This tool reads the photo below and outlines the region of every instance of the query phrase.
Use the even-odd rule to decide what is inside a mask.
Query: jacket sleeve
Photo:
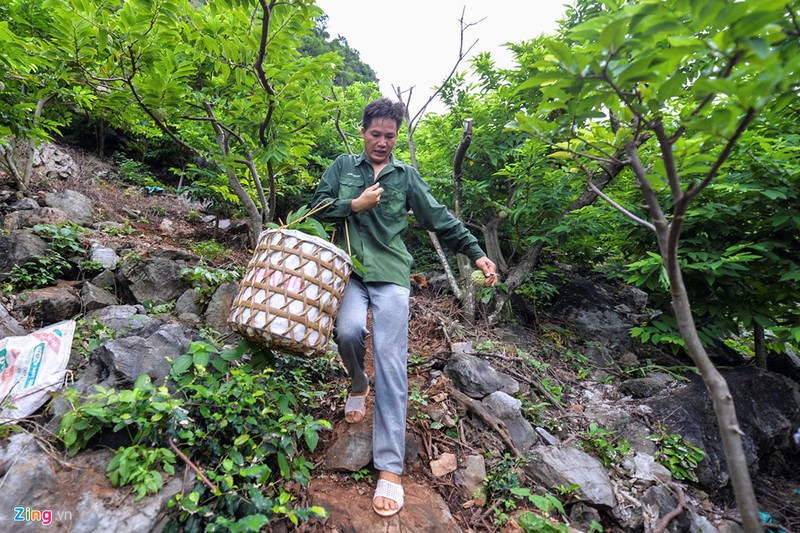
[[[352,213],[351,208],[351,199],[340,198],[339,192],[340,186],[340,177],[342,170],[343,156],[339,156],[324,173],[312,199],[311,204],[312,209],[318,206],[327,206],[314,216],[323,222],[338,222],[344,219]]]
[[[474,261],[486,255],[481,248],[477,240],[461,221],[451,214],[449,210],[432,196],[429,185],[423,181],[418,172],[412,169],[409,173],[409,181],[408,198],[409,204],[417,220],[425,229],[435,232],[448,248],[455,252],[466,255],[470,260]]]

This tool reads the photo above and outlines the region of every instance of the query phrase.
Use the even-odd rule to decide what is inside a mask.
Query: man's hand
[[[384,191],[379,182],[377,182],[363,191],[359,197],[351,201],[351,210],[355,213],[375,208],[379,204],[381,196]]]
[[[488,257],[484,256],[476,260],[475,263],[478,268],[480,268],[486,277],[485,285],[490,287],[494,287],[498,282],[499,278],[496,272],[496,266]]]

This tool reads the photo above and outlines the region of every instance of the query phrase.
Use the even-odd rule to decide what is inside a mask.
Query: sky
[[[554,32],[569,0],[317,0],[317,4],[329,17],[327,29],[332,38],[338,35],[345,37],[351,47],[359,51],[361,59],[375,70],[380,81],[380,89],[384,96],[395,98],[393,87],[399,87],[404,90],[414,87],[410,108],[412,115],[424,104],[433,92],[433,88],[449,74],[458,57],[460,30],[459,20],[464,9],[465,23],[476,23],[465,32],[464,49],[477,40],[466,60],[459,66],[459,70],[467,70],[469,65],[466,61],[478,52],[489,51],[499,67],[512,66],[511,55],[502,45],[508,42],[518,42]],[[428,110],[442,111],[438,103]]]

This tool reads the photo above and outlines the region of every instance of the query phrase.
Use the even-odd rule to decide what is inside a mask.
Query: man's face
[[[368,159],[373,163],[378,164],[382,164],[387,162],[390,155],[396,142],[398,130],[396,122],[388,118],[376,118],[371,123],[367,129],[361,128],[361,135],[364,141],[365,152]]]

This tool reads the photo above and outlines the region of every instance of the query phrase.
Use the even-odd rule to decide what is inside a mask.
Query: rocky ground
[[[689,386],[662,369],[687,363],[670,355],[631,345],[625,334],[631,320],[647,310],[640,294],[574,273],[574,284],[564,289],[558,307],[535,321],[520,317],[515,324],[493,329],[460,321],[457,307],[441,285],[419,277],[412,300],[410,328],[410,390],[407,471],[405,477],[406,509],[389,520],[379,518],[369,509],[376,476],[370,465],[372,402],[362,424],[345,424],[342,409],[347,380],[339,369],[336,387],[341,393],[323,398],[315,415],[330,420],[335,428],[324,436],[314,455],[317,473],[307,489],[301,489],[299,504],[324,505],[332,515],[326,521],[303,524],[301,531],[522,531],[517,521],[522,510],[536,510],[529,500],[501,498],[478,494],[488,478],[500,495],[503,483],[511,480],[534,491],[560,486],[573,531],[587,531],[593,518],[606,525],[606,531],[652,531],[660,528],[659,519],[677,508],[680,515],[662,530],[739,532],[735,509],[719,468],[710,466],[701,474],[701,484],[673,481],[651,461],[655,450],[646,436],[656,430],[660,401],[676,412]],[[120,224],[126,231],[110,232],[91,226],[89,238],[97,237],[121,254],[128,250],[145,259],[215,237],[228,249],[210,264],[219,267],[243,266],[249,259],[245,232],[237,231],[235,222],[216,229],[217,221],[203,213],[201,206],[174,194],[151,191],[120,179],[113,166],[83,153],[69,150],[74,168],[53,172],[36,182],[34,198],[41,199],[54,190],[74,190],[89,198],[95,207],[95,219]],[[761,505],[784,531],[800,531],[800,487],[796,479],[797,452],[768,442],[787,440],[789,425],[800,425],[800,402],[774,410],[777,423],[754,441],[762,474],[754,481]],[[597,454],[583,451],[594,424],[609,428],[634,443],[629,459],[610,466],[597,463]],[[553,460],[565,452],[563,464],[532,461],[530,467],[508,466],[516,456],[536,455]],[[710,451],[714,437],[695,419],[681,431],[696,429]],[[733,375],[743,393],[758,396],[755,383]],[[785,389],[793,403],[800,393],[784,382],[768,382]],[[599,308],[589,324],[581,322],[589,309]],[[76,359],[71,364],[78,373],[90,362]],[[0,192],[7,205],[13,200],[10,191]],[[515,397],[527,399],[523,407],[514,403]],[[13,294],[4,301],[13,308]]]

